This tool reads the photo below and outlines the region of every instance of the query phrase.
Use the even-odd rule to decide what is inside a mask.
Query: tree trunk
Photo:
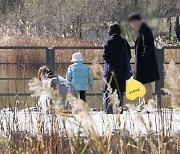
[[[171,17],[168,17],[167,19],[167,23],[169,27],[169,35],[171,38],[172,30],[172,26]]]
[[[176,17],[175,28],[175,30],[178,41],[180,41],[180,28],[179,17]]]

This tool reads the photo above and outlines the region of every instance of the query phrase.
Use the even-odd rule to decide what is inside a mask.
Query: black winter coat
[[[157,63],[155,52],[155,48],[153,35],[150,28],[144,23],[142,23],[137,39],[135,43],[135,54],[136,52],[135,61],[135,79],[139,81],[144,84],[148,83],[153,82],[160,79]]]
[[[105,43],[104,48],[103,58],[105,62],[104,67],[104,71],[102,87],[102,91],[105,92],[107,88],[107,83],[109,83],[110,83],[111,87],[114,91],[115,89],[122,93],[125,92],[125,84],[130,70],[127,69],[129,69],[128,64],[131,58],[130,47],[128,43],[125,39],[118,35],[114,35]],[[110,78],[111,80],[112,73],[114,73],[114,77],[112,79],[111,84],[110,82]],[[117,82],[115,81],[116,79],[117,81]]]

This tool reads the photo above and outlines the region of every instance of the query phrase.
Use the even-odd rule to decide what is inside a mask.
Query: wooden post
[[[164,48],[158,49],[156,47],[156,55],[158,67],[160,76],[160,80],[156,81],[155,84],[155,92],[157,96],[157,108],[160,109],[161,107],[162,99],[161,94],[162,96],[163,92],[162,88],[164,88]]]
[[[55,52],[54,48],[50,48],[46,49],[46,65],[52,68],[53,69],[55,69]]]

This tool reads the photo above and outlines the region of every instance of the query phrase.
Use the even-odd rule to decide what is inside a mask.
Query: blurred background
[[[127,24],[127,18],[130,13],[135,12],[141,13],[145,20],[147,20],[153,29],[154,35],[164,37],[169,41],[177,42],[177,36],[180,40],[180,27],[179,23],[180,9],[180,0],[109,0],[50,0],[0,0],[0,36],[9,35],[26,35],[35,36],[43,38],[52,38],[73,37],[85,40],[92,41],[104,41],[107,37],[107,28],[110,23],[116,22],[120,23],[123,30],[123,35],[129,39],[133,41],[133,33]]]

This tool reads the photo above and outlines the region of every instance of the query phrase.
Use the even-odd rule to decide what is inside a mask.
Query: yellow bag
[[[143,97],[146,93],[146,90],[142,83],[141,83],[138,81],[132,78],[131,78],[127,81],[126,90],[126,98],[130,100],[134,100],[139,97]]]

